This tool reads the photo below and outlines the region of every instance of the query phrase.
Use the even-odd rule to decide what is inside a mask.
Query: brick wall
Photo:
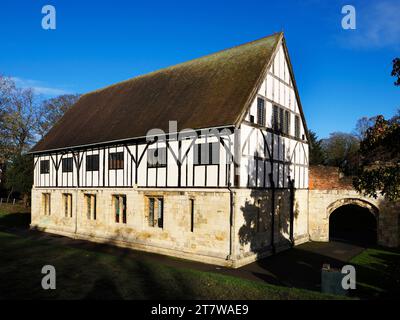
[[[333,167],[318,165],[320,166],[309,166],[309,190],[320,190],[343,189],[353,189],[352,182],[352,177],[344,177],[339,171],[339,167]]]

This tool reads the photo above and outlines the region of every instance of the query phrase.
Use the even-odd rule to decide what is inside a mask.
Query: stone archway
[[[328,207],[329,223],[329,241],[342,241],[366,245],[372,245],[377,243],[377,237],[378,217],[379,211],[375,206],[368,202],[361,199],[348,198],[337,200]]]

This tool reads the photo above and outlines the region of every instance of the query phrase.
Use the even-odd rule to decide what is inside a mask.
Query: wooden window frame
[[[163,229],[164,227],[164,218],[165,204],[164,197],[160,196],[147,196],[147,203],[148,201],[147,210],[148,226],[154,228],[158,228]]]
[[[109,154],[108,161],[109,159],[108,166],[109,170],[123,170],[124,168],[124,152],[122,151],[118,152],[114,152],[110,153]],[[115,159],[112,158],[115,157]]]
[[[97,220],[97,195],[95,194],[88,193],[84,195],[85,200],[86,212],[86,216],[88,220]],[[92,204],[93,202],[93,206]]]
[[[288,135],[290,135],[290,112],[288,110],[284,110],[284,133]]]
[[[297,115],[295,115],[295,137],[298,139],[300,139],[300,117]]]
[[[40,160],[40,174],[49,174],[50,172],[50,160]]]
[[[127,199],[126,195],[118,194],[112,196],[112,202],[114,215],[115,219],[115,223],[119,223],[126,224],[127,222]],[[122,215],[120,211],[122,207]],[[122,218],[119,217],[123,216],[122,217]],[[122,204],[121,202],[122,199]]]
[[[51,214],[51,194],[49,193],[42,193],[42,199],[43,215],[48,216],[52,215]]]
[[[201,143],[195,144],[193,152],[194,152],[194,166],[211,165],[219,165],[221,160],[220,157],[220,153],[221,151],[220,146],[220,142],[203,142],[205,143]],[[201,151],[204,145],[209,145],[205,148],[207,148],[207,152],[203,158],[202,155]],[[217,159],[213,159],[215,154],[217,154]],[[213,146],[218,146],[214,149],[213,150]]]
[[[266,114],[265,101],[263,98],[259,97],[257,97],[257,124],[262,126],[265,127],[266,123]]]
[[[280,109],[277,105],[273,105],[272,116],[272,128],[276,131],[280,130],[279,129],[279,109]]]
[[[194,213],[195,208],[194,200],[192,197],[190,200],[189,198],[190,214],[190,230],[193,234],[194,230],[195,211]]]
[[[148,149],[147,152],[147,164],[148,168],[162,168],[167,166],[167,160],[168,156],[166,147],[156,147],[158,148]],[[160,151],[164,152],[164,157],[160,159]],[[164,162],[160,162],[160,160],[164,160]],[[153,154],[157,152],[157,155]]]
[[[71,157],[67,157],[62,159],[62,172],[65,173],[69,173],[73,172],[73,158]]]
[[[72,207],[72,194],[70,193],[63,193],[62,197],[63,197],[64,212],[64,216],[67,218],[72,218],[73,214]]]
[[[99,164],[100,159],[99,154],[96,154],[92,155],[86,155],[86,171],[88,172],[99,171]],[[98,160],[95,160],[96,159]]]

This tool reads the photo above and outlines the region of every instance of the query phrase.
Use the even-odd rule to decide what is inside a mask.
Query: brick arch
[[[357,198],[344,198],[335,201],[328,206],[327,209],[328,217],[338,208],[347,205],[353,204],[367,209],[373,214],[376,219],[378,219],[379,213],[379,209],[373,204],[365,200]]]

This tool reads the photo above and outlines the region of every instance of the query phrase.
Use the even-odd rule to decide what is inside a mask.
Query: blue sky
[[[398,17],[400,10],[400,0],[364,1],[299,0],[283,1],[207,1],[124,1],[120,0],[102,1],[49,0],[45,1],[1,0],[0,5],[0,73],[14,77],[18,85],[34,87],[44,97],[67,93],[84,93],[113,83],[249,41],[283,30],[286,37],[308,125],[313,130],[321,137],[326,137],[333,131],[352,131],[358,118],[378,114],[391,116],[400,105],[400,89],[393,86],[394,78],[390,77],[392,59],[400,54],[400,23]],[[41,10],[46,3],[55,6],[57,13],[57,30],[44,30],[41,26],[42,15]],[[344,30],[341,26],[342,15],[341,10],[344,4],[351,4],[356,8],[357,30]]]

